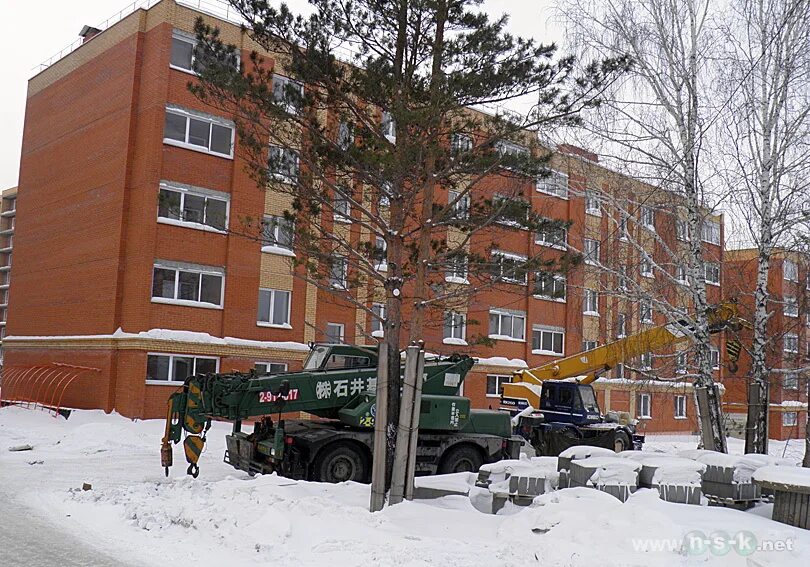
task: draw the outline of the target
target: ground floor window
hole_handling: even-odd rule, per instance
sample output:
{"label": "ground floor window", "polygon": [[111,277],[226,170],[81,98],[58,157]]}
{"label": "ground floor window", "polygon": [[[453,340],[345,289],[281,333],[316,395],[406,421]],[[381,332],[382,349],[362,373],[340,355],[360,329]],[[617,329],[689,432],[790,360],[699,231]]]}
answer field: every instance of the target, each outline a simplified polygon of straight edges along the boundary
{"label": "ground floor window", "polygon": [[163,383],[168,382],[182,383],[189,376],[219,372],[219,359],[215,357],[209,357],[174,354],[157,354],[149,353],[147,359],[147,366],[146,381]]}
{"label": "ground floor window", "polygon": [[651,395],[647,393],[643,393],[638,395],[638,417],[645,418],[651,418]]}
{"label": "ground floor window", "polygon": [[255,362],[255,369],[256,373],[260,375],[271,374],[275,374],[285,372],[289,369],[287,363],[267,362]]}
{"label": "ground floor window", "polygon": [[486,395],[489,397],[500,397],[503,389],[503,384],[510,382],[510,376],[504,375],[487,375],[487,384]]}
{"label": "ground floor window", "polygon": [[676,395],[674,398],[674,417],[679,419],[686,418],[686,395]]}
{"label": "ground floor window", "polygon": [[796,426],[798,422],[798,412],[786,412],[782,414],[782,426]]}

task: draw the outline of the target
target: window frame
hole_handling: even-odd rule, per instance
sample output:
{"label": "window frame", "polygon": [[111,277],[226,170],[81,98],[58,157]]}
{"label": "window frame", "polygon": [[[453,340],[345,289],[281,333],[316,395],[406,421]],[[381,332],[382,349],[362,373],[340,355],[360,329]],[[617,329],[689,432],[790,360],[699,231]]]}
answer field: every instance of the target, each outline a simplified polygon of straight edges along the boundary
{"label": "window frame", "polygon": [[464,285],[469,285],[468,274],[469,276],[469,257],[465,254],[454,254],[447,257],[447,261],[444,278],[446,283],[452,283]]}
{"label": "window frame", "polygon": [[[268,374],[275,374],[284,373],[289,371],[289,364],[285,362],[265,361],[255,361],[254,364],[254,369],[259,375]],[[270,365],[279,365],[285,368],[276,372],[270,372]],[[264,373],[258,371],[257,366],[262,365],[266,366],[266,369]]]}
{"label": "window frame", "polygon": [[[169,104],[165,106],[164,121],[163,144],[191,150],[210,155],[232,160],[234,156],[235,140],[235,125],[232,121],[205,113],[190,110],[176,105]],[[193,144],[188,141],[191,121],[192,119],[202,122],[207,122],[209,126],[209,138],[208,147]],[[230,151],[228,154],[219,152],[210,149],[212,140],[213,125],[230,129]],[[166,137],[166,117],[170,114],[185,118],[185,131],[184,140],[182,141]]]}
{"label": "window frame", "polygon": [[[152,265],[152,284],[150,288],[151,303],[176,305],[220,310],[224,309],[225,281],[225,270],[221,268],[155,259]],[[200,278],[198,289],[198,297],[202,296],[202,289],[203,275],[221,277],[219,305],[197,300],[179,299],[180,272],[199,274]],[[173,298],[153,296],[154,290],[154,277],[156,269],[171,270],[175,271]]]}
{"label": "window frame", "polygon": [[[271,85],[272,99],[275,103],[279,103],[283,105],[284,109],[288,114],[299,115],[302,111],[302,109],[297,107],[292,101],[277,97],[276,88],[276,81],[279,80],[282,85],[294,85],[300,90],[300,94],[303,99],[304,93],[304,85],[303,83],[292,78],[281,74],[273,73]],[[282,90],[286,90],[286,87],[282,86]]]}
{"label": "window frame", "polygon": [[[787,372],[783,374],[782,385],[782,389],[787,390],[799,390],[799,376],[798,372]],[[792,379],[788,380],[789,376]]]}
{"label": "window frame", "polygon": [[645,251],[641,251],[639,261],[639,269],[641,277],[650,278],[655,278],[654,269],[654,263],[650,255]]}
{"label": "window frame", "polygon": [[[526,342],[526,312],[502,308],[490,307],[488,314],[488,320],[489,328],[488,337],[495,340],[503,340],[515,342]],[[512,323],[510,332],[514,332],[514,320],[516,317],[522,319],[522,338],[516,338],[509,335],[502,334],[503,326],[502,322],[503,318],[508,316],[512,318]],[[492,333],[491,324],[491,319],[493,315],[498,315],[498,333]]]}
{"label": "window frame", "polygon": [[640,210],[640,224],[651,231],[655,232],[655,209],[647,205],[641,205]]}
{"label": "window frame", "polygon": [[[599,295],[598,291],[590,288],[583,288],[583,315],[592,316],[596,317],[600,316],[599,311]],[[593,305],[588,305],[590,304],[589,297],[593,297]],[[587,308],[591,306],[595,306],[594,310],[589,309]]]}
{"label": "window frame", "polygon": [[[539,231],[535,232],[534,243],[541,246],[563,251],[567,250],[568,244],[568,228],[562,228],[557,231]],[[549,239],[548,237],[553,235],[558,232],[562,234],[562,239]],[[545,220],[553,221],[553,219],[547,219]]]}
{"label": "window frame", "polygon": [[[786,411],[782,413],[782,417],[781,421],[783,427],[794,427],[798,426],[798,411]],[[787,419],[788,416],[792,416],[792,419]]]}
{"label": "window frame", "polygon": [[[648,301],[641,301],[639,304],[639,322],[642,324],[654,324],[654,315],[652,303]],[[649,316],[646,316],[648,312]]]}
{"label": "window frame", "polygon": [[[601,242],[598,240],[590,238],[583,238],[583,259],[586,265],[598,266],[601,261]],[[593,250],[589,250],[589,244],[593,244]],[[594,256],[593,252],[595,252],[595,261]]]}
{"label": "window frame", "polygon": [[710,355],[710,363],[713,370],[719,370],[721,366],[721,360],[720,351],[718,348],[710,347],[709,351]]}
{"label": "window frame", "polygon": [[[443,344],[460,345],[466,346],[468,344],[466,340],[467,314],[452,310],[444,311],[443,324]],[[451,335],[447,335],[449,329]],[[460,333],[456,332],[460,329]]]}
{"label": "window frame", "polygon": [[[262,327],[286,329],[292,329],[291,318],[292,291],[272,288],[259,287],[259,297],[262,292],[270,292],[270,298],[269,302],[270,310],[268,314],[268,321],[263,321],[259,319],[258,306],[257,307],[257,320],[256,325]],[[275,313],[275,297],[277,293],[287,293],[287,310],[285,319],[287,323],[272,323],[273,317]]]}
{"label": "window frame", "polygon": [[[639,419],[652,419],[652,403],[651,393],[642,392],[638,394],[637,405],[638,403],[638,411],[637,411]],[[642,401],[642,400],[646,400],[646,404]],[[646,406],[646,412],[645,409],[645,404]]]}
{"label": "window frame", "polygon": [[[264,214],[262,221],[262,243],[261,252],[293,257],[295,257],[294,249],[295,229],[295,222],[281,215]],[[282,223],[289,222],[290,242],[289,246],[284,245],[279,243],[279,237]],[[271,225],[273,243],[269,243],[268,235],[265,228]]]}
{"label": "window frame", "polygon": [[600,191],[596,189],[586,189],[584,197],[585,213],[589,215],[600,217],[603,215],[600,207],[600,201],[599,197]]}
{"label": "window frame", "polygon": [[682,394],[677,394],[673,397],[674,403],[674,419],[687,419],[687,396]]}
{"label": "window frame", "polygon": [[647,351],[639,354],[639,370],[644,371],[649,371],[653,369],[653,356],[651,351]]}
{"label": "window frame", "polygon": [[[497,250],[492,250],[493,261],[493,265],[497,265],[497,275],[493,269],[493,275],[496,281],[509,284],[518,285],[528,285],[528,269],[522,269],[523,275],[522,279],[512,278],[504,276],[504,264],[503,260],[516,260],[521,262],[525,265],[527,261],[527,257],[518,254]],[[518,268],[514,269],[517,273]]]}
{"label": "window frame", "polygon": [[[486,398],[500,398],[501,396],[502,387],[504,383],[511,383],[511,376],[507,375],[495,374],[486,374],[485,393]],[[495,378],[495,393],[490,393],[489,382],[490,384],[490,378]]]}
{"label": "window frame", "polygon": [[[790,333],[786,333],[783,337],[783,352],[791,354],[797,354],[799,351],[799,339],[798,334]],[[795,342],[795,350],[788,349],[788,341]]]}
{"label": "window frame", "polygon": [[[709,244],[720,246],[721,244],[721,227],[720,223],[705,218],[702,225],[702,229],[701,240]],[[715,239],[715,234],[716,236],[716,242]]]}
{"label": "window frame", "polygon": [[[169,357],[169,374],[167,380],[145,379],[146,385],[168,385],[175,386],[184,384],[184,380],[173,380],[174,368],[173,360],[175,357],[182,358],[194,358],[193,367],[196,372],[197,359],[214,360],[216,364],[215,372],[220,372],[220,366],[221,358],[216,356],[160,352],[147,351],[147,373],[148,371],[148,356],[165,356]],[[197,375],[194,371],[190,376]]]}
{"label": "window frame", "polygon": [[[532,354],[555,356],[564,356],[565,350],[565,329],[562,327],[556,327],[552,326],[536,324],[532,326],[532,346],[531,350]],[[551,334],[551,350],[543,348],[544,340],[544,334]],[[555,335],[560,335],[560,352],[554,350]],[[535,333],[539,333],[537,346],[540,348],[535,348]]]}
{"label": "window frame", "polygon": [[[221,234],[227,234],[230,220],[230,198],[229,194],[162,180],[159,184],[157,214],[157,223],[188,228]],[[225,203],[225,228],[221,229],[204,222],[189,221],[182,218],[185,214],[184,206],[187,195],[204,198],[203,214],[207,216],[208,211],[207,204],[209,199]],[[180,220],[165,216],[161,216],[161,195],[164,191],[176,193],[180,195],[180,207],[179,212]]]}
{"label": "window frame", "polygon": [[372,312],[370,316],[370,323],[371,337],[380,338],[384,337],[384,323],[382,319],[386,319],[386,303],[374,302],[370,308]]}
{"label": "window frame", "polygon": [[[704,261],[704,279],[705,283],[710,285],[717,286],[721,286],[721,268],[719,262]],[[711,274],[713,276],[716,274],[717,278],[716,280],[708,278]]]}
{"label": "window frame", "polygon": [[[560,274],[545,272],[534,272],[535,284],[533,288],[532,294],[534,298],[538,299],[563,303],[567,303],[567,290],[568,286],[566,276]],[[538,293],[541,280],[545,282],[552,281],[552,295],[548,295],[543,293]],[[561,296],[555,295],[558,282],[561,283],[563,292]],[[548,278],[540,276],[551,276]]]}
{"label": "window frame", "polygon": [[799,306],[797,298],[794,296],[784,296],[783,315],[793,318],[799,318]]}
{"label": "window frame", "polygon": [[[548,176],[538,176],[535,181],[535,191],[541,193],[553,196],[564,200],[568,200],[570,191],[569,182],[569,175],[560,171],[551,169]],[[564,182],[561,185],[560,181]]]}
{"label": "window frame", "polygon": [[[331,260],[331,264],[329,267],[329,272],[328,283],[331,288],[344,290],[348,289],[348,278],[349,262],[348,258],[342,255],[334,255]],[[335,272],[333,271],[336,266],[336,263],[342,267],[342,273],[340,281],[333,281]]]}
{"label": "window frame", "polygon": [[326,341],[330,344],[345,344],[345,324],[341,323],[327,322],[326,327],[324,332],[324,336],[328,338],[330,337],[329,332],[330,327],[333,327],[339,329],[339,342],[335,343],[336,342]]}
{"label": "window frame", "polygon": [[351,200],[348,194],[351,191],[345,187],[341,187],[339,191],[338,190],[334,191],[332,202],[333,216],[333,221],[338,223],[347,224],[353,223],[351,215],[352,211]]}
{"label": "window frame", "polygon": [[[783,260],[782,272],[783,270],[783,280],[793,282],[799,282],[799,268],[797,263],[787,258]],[[790,267],[790,270],[787,268]]]}
{"label": "window frame", "polygon": [[[270,177],[285,184],[294,185],[298,183],[300,176],[300,151],[294,148],[272,144],[268,144],[268,172]],[[279,152],[282,163],[289,158],[290,154],[294,156],[295,168],[294,174],[281,171],[275,171],[270,169],[270,161],[273,152]]]}

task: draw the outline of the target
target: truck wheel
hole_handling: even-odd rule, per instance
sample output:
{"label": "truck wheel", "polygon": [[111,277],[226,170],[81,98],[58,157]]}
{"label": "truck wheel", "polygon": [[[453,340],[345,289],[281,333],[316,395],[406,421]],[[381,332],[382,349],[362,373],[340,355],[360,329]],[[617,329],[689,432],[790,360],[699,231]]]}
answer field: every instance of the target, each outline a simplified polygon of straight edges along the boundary
{"label": "truck wheel", "polygon": [[623,431],[616,431],[614,435],[614,451],[618,453],[627,450],[631,447],[631,441],[627,433]]}
{"label": "truck wheel", "polygon": [[446,474],[460,472],[478,472],[483,463],[483,458],[480,451],[475,447],[470,445],[464,444],[452,448],[445,453],[438,468],[438,474]]}
{"label": "truck wheel", "polygon": [[336,443],[322,449],[318,454],[315,460],[313,470],[315,480],[332,483],[338,483],[347,481],[368,482],[368,461],[361,449],[349,443]]}

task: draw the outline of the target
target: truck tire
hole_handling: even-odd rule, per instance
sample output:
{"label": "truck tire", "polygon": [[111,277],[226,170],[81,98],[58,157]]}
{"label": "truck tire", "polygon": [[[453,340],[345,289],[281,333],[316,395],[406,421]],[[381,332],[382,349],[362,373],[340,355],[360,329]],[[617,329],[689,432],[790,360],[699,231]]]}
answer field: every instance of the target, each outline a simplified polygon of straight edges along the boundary
{"label": "truck tire", "polygon": [[627,450],[632,447],[630,438],[628,434],[624,431],[617,430],[614,434],[614,451],[618,453]]}
{"label": "truck tire", "polygon": [[332,483],[338,483],[348,481],[353,481],[363,483],[368,482],[369,460],[363,450],[352,443],[340,442],[328,445],[318,452],[313,467],[313,480]]}
{"label": "truck tire", "polygon": [[460,472],[478,472],[484,460],[480,450],[474,446],[467,444],[461,444],[451,448],[443,455],[437,471],[438,474],[446,474]]}

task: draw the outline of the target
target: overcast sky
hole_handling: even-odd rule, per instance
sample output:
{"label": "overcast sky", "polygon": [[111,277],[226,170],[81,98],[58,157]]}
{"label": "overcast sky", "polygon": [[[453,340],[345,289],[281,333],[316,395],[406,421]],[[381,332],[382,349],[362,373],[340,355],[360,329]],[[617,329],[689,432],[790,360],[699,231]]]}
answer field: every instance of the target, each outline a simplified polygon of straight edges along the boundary
{"label": "overcast sky", "polygon": [[[0,144],[0,190],[17,184],[28,78],[35,73],[35,67],[74,41],[84,24],[97,25],[132,3],[125,0],[74,0],[68,1],[0,0],[0,13],[5,23],[4,30],[0,37],[0,53],[4,53],[3,62],[4,87],[0,93],[0,122],[5,133]],[[549,22],[551,0],[485,0],[485,9],[494,14],[509,13],[511,32],[525,36],[531,36],[544,41],[559,41],[561,35],[554,25]],[[304,0],[290,0],[289,4],[293,7],[307,4]]]}

